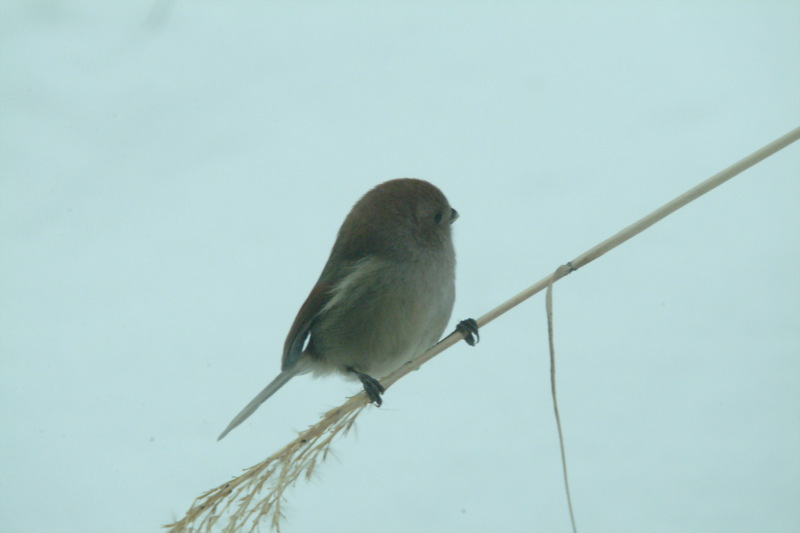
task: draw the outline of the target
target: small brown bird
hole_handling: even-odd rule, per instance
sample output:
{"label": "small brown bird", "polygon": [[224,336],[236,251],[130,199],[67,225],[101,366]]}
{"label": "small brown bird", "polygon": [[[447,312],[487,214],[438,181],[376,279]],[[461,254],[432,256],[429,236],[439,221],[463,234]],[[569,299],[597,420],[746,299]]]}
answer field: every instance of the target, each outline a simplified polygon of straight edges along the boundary
{"label": "small brown bird", "polygon": [[[357,202],[342,224],[328,260],[316,284],[300,309],[285,341],[281,371],[230,423],[220,436],[219,440],[250,416],[259,406],[295,375],[310,372],[319,375],[337,372],[360,380],[371,401],[380,407],[384,390],[379,380],[429,348],[442,336],[450,317],[455,297],[455,258],[451,227],[459,215],[440,190],[426,181],[415,179],[395,179],[376,186]],[[458,329],[463,332],[468,343],[474,345],[477,334],[477,323],[469,318],[459,324]]]}

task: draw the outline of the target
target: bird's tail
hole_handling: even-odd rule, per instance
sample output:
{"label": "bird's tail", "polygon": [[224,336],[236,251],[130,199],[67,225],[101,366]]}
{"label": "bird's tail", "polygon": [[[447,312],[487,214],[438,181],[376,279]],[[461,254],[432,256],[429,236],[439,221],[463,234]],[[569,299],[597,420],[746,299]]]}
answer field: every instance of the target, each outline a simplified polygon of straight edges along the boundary
{"label": "bird's tail", "polygon": [[284,370],[276,377],[257,395],[237,414],[222,433],[218,437],[218,441],[225,437],[228,433],[239,425],[256,411],[258,407],[291,379],[299,373],[297,366],[290,369]]}

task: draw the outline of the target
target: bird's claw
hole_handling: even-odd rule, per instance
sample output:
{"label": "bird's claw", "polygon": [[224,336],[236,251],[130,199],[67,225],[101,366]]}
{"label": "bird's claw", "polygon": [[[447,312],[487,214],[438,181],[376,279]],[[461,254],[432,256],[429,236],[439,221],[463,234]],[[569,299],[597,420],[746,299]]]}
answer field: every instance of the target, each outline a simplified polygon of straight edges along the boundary
{"label": "bird's claw", "polygon": [[376,407],[380,407],[382,404],[382,399],[381,394],[385,392],[385,388],[378,380],[367,374],[358,371],[352,368],[348,368],[349,371],[357,375],[360,380],[369,399]]}
{"label": "bird's claw", "polygon": [[476,319],[468,318],[458,323],[456,330],[464,336],[464,340],[471,346],[475,346],[480,340],[479,329]]}

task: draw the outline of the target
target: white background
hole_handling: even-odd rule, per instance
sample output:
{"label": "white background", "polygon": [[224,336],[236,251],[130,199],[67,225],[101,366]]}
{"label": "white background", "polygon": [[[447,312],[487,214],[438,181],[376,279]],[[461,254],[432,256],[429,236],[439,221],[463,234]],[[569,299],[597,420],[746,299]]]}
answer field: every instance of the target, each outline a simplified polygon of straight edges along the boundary
{"label": "white background", "polygon": [[[324,263],[340,222],[359,196],[383,180],[410,175],[439,185],[462,216],[456,225],[458,295],[453,320],[478,316],[661,204],[800,124],[800,5],[796,2],[162,2],[1,2],[0,7],[0,427],[0,530],[4,532],[143,532],[181,517],[195,497],[266,457],[359,387],[355,382],[300,377],[289,384],[221,443],[214,440],[233,415],[277,372],[284,335]],[[555,291],[559,389],[578,528],[585,532],[797,532],[800,528],[800,145],[793,145],[559,283]],[[550,395],[543,295],[484,327],[478,348],[459,344],[389,390],[382,409],[369,409],[311,481],[290,490],[284,532],[556,532],[569,530]]]}

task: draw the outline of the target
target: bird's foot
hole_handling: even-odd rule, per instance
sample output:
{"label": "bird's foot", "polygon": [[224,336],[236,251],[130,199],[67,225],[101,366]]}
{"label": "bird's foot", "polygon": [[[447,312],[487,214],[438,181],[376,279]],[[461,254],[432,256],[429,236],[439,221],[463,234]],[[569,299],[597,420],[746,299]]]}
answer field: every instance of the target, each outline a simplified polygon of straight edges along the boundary
{"label": "bird's foot", "polygon": [[370,401],[372,403],[378,407],[382,406],[382,399],[381,394],[385,392],[385,388],[383,386],[378,380],[367,374],[358,371],[352,368],[348,368],[347,370],[355,374],[359,378]]}
{"label": "bird's foot", "polygon": [[460,321],[456,327],[456,330],[464,336],[464,340],[471,346],[475,346],[480,341],[479,330],[477,322],[475,319],[470,318]]}

